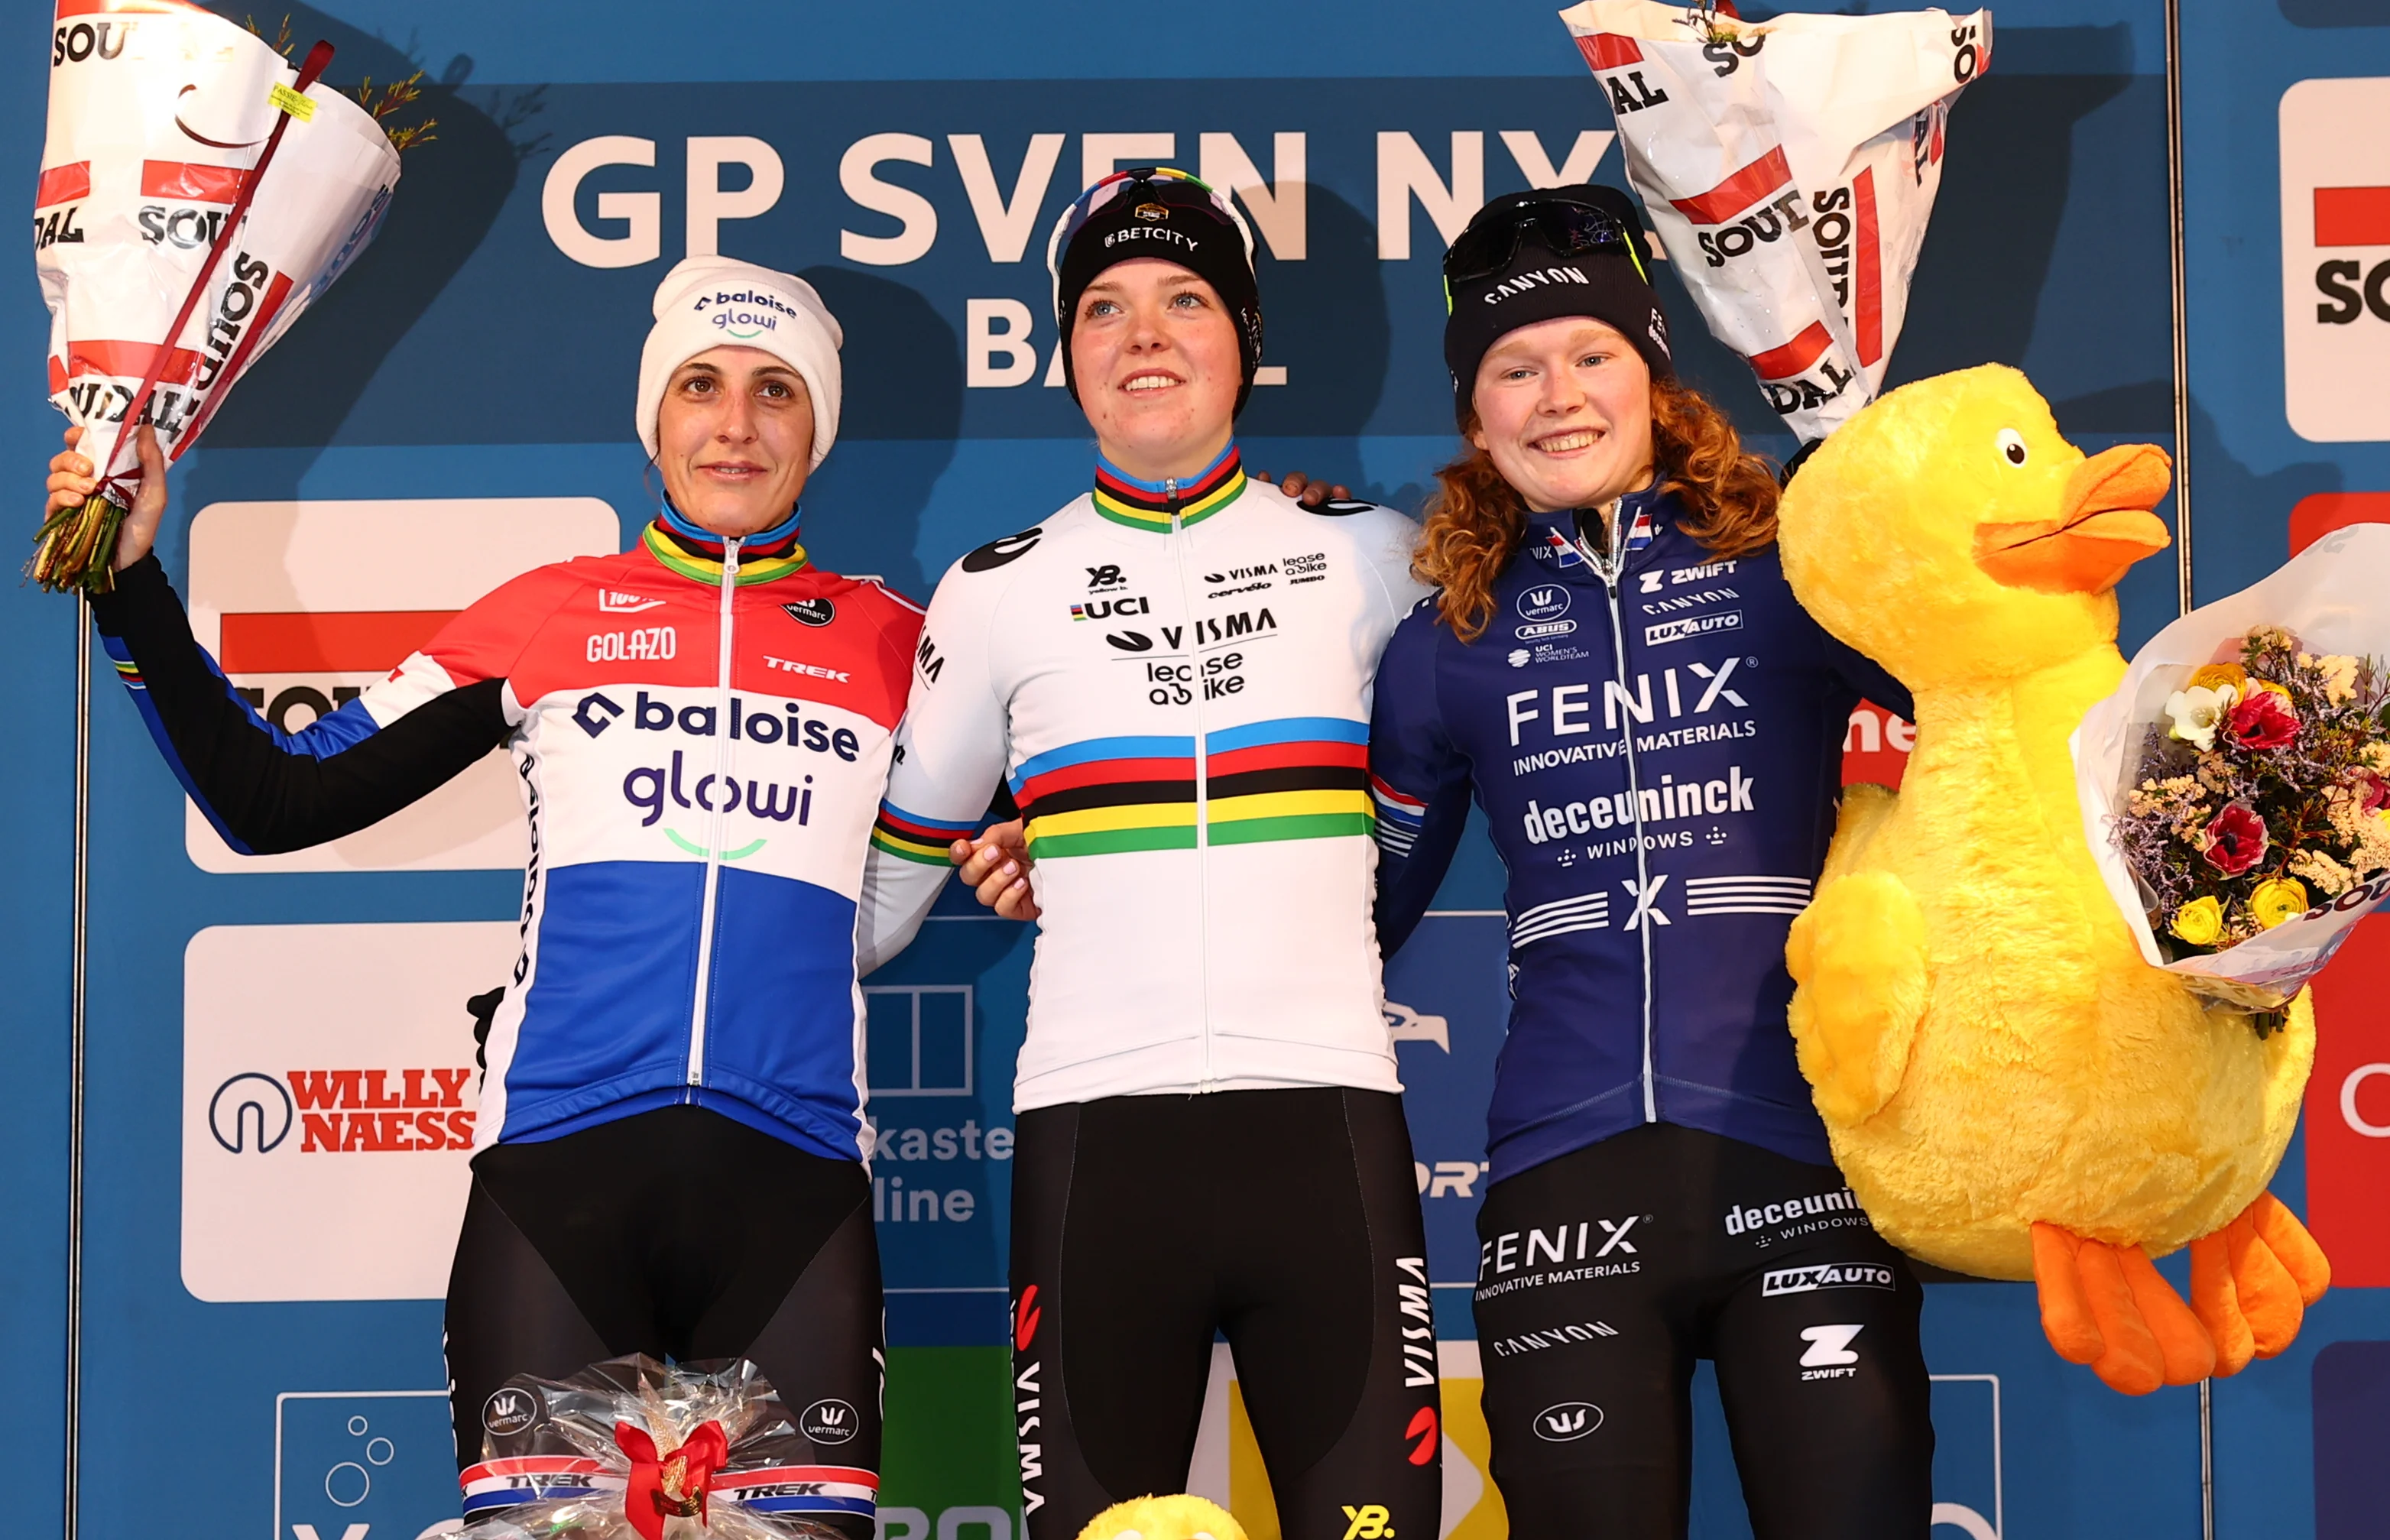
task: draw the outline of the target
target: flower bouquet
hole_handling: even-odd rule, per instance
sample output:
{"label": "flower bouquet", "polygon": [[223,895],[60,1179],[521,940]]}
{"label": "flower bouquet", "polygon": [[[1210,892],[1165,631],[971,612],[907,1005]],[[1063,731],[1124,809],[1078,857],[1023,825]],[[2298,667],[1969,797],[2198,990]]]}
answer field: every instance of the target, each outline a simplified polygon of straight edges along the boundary
{"label": "flower bouquet", "polygon": [[815,1443],[852,1438],[854,1409],[833,1400],[806,1409],[809,1437],[754,1365],[744,1360],[668,1366],[634,1354],[602,1362],[559,1382],[518,1375],[493,1394],[482,1409],[483,1460],[462,1472],[466,1540],[790,1540],[793,1537],[843,1540],[870,1531],[878,1484],[872,1470],[818,1464]]}
{"label": "flower bouquet", "polygon": [[189,450],[230,387],[339,276],[376,233],[399,173],[394,139],[415,133],[385,126],[376,111],[317,80],[333,50],[319,41],[296,69],[266,39],[183,0],[58,0],[45,142],[33,213],[37,270],[51,319],[48,387],[54,404],[87,431],[79,448],[97,467],[101,491],[45,524],[27,571],[48,589],[110,587],[116,532],[139,483],[135,429],[153,424],[170,462]]}
{"label": "flower bouquet", "polygon": [[1626,171],[1673,263],[1715,335],[1751,364],[1770,404],[1803,441],[1819,441],[1876,396],[1904,320],[1908,291],[1938,188],[1950,105],[1989,65],[1992,22],[1987,10],[1957,17],[1937,9],[1857,16],[1786,13],[1761,23],[1739,20],[1730,4],[1670,5],[1656,0],[1586,0],[1560,13],[1613,109]]}
{"label": "flower bouquet", "polygon": [[2255,1016],[2260,1034],[2357,923],[2390,892],[2390,614],[2379,599],[2390,576],[2390,526],[2362,525],[2334,533],[2255,586],[2176,621],[2140,650],[2117,690],[2088,713],[2073,741],[2088,839],[2104,877],[2150,962],[2178,973],[2201,993]]}

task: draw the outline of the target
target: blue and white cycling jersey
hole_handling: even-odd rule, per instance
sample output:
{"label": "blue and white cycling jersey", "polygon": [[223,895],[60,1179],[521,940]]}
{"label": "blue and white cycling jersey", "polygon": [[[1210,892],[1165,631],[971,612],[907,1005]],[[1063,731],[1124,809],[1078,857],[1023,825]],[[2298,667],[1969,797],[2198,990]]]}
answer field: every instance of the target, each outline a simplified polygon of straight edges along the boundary
{"label": "blue and white cycling jersey", "polygon": [[1773,546],[1720,561],[1676,527],[1676,501],[1650,492],[1627,499],[1619,515],[1629,547],[1613,560],[1578,545],[1569,514],[1531,519],[1523,546],[1496,586],[1496,618],[1474,643],[1462,643],[1425,600],[1400,624],[1379,666],[1369,759],[1380,812],[1379,935],[1387,954],[1400,946],[1429,905],[1461,835],[1471,797],[1482,807],[1505,864],[1513,1007],[1488,1119],[1494,1180],[1651,1121],[1703,1129],[1813,1162],[1831,1163],[1827,1139],[1797,1067],[1784,1012],[1793,989],[1782,958],[1789,923],[1805,906],[1832,836],[1845,723],[1860,698],[1908,715],[1908,695],[1891,676],[1824,632],[1794,601]]}

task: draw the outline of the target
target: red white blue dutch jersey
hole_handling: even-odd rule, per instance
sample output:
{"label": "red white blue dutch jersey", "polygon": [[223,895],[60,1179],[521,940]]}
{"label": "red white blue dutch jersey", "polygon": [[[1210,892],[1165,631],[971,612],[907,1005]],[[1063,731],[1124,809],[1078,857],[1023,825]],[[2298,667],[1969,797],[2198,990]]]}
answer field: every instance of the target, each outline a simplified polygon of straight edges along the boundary
{"label": "red white blue dutch jersey", "polygon": [[867,1155],[861,997],[854,968],[857,896],[921,620],[918,610],[879,586],[811,569],[792,537],[748,554],[673,536],[657,524],[631,553],[542,567],[474,603],[382,682],[300,734],[277,732],[235,697],[189,633],[161,571],[145,561],[99,609],[104,637],[185,786],[237,850],[287,849],[337,836],[385,816],[502,743],[512,756],[533,836],[515,975],[489,1026],[477,1143],[551,1137],[673,1102],[701,1104],[834,1159]]}

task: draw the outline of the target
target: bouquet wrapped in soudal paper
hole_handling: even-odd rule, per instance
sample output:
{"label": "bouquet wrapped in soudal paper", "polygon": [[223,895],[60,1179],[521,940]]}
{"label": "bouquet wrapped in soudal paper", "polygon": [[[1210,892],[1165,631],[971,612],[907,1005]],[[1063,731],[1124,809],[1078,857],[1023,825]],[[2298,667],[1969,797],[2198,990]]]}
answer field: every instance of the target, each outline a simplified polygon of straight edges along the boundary
{"label": "bouquet wrapped in soudal paper", "polygon": [[2256,585],[2174,621],[2138,652],[2117,689],[2086,714],[2072,741],[2088,843],[2147,961],[2179,975],[2195,990],[2257,1015],[2260,1032],[2390,891],[2390,682],[2383,664],[2390,640],[2390,525],[2366,524],[2333,532]]}
{"label": "bouquet wrapped in soudal paper", "polygon": [[47,386],[54,404],[87,430],[80,449],[98,468],[103,493],[46,524],[31,571],[46,587],[108,587],[116,525],[138,486],[134,427],[153,422],[170,460],[189,450],[230,387],[336,278],[373,236],[399,174],[398,156],[383,125],[357,101],[315,82],[332,50],[320,43],[297,69],[262,36],[180,0],[57,0],[45,146],[33,209],[37,270],[51,320]]}
{"label": "bouquet wrapped in soudal paper", "polygon": [[1927,10],[1863,16],[1789,15],[1748,24],[1719,9],[1635,0],[1588,0],[1561,13],[1614,111],[1625,166],[1677,272],[1716,337],[1751,363],[1770,403],[1803,441],[1818,442],[1875,397],[1904,320],[1907,294],[1940,180],[1947,113],[1960,90],[1984,71],[1991,54],[1991,15]]}
{"label": "bouquet wrapped in soudal paper", "polygon": [[789,1540],[793,1537],[847,1540],[872,1534],[878,1477],[870,1470],[825,1463],[816,1451],[846,1444],[860,1433],[858,1410],[839,1400],[820,1400],[799,1414],[785,1406],[768,1380],[747,1360],[666,1366],[640,1354],[598,1363],[560,1382],[518,1375],[494,1393],[482,1410],[484,1459],[461,1474],[468,1540]]}

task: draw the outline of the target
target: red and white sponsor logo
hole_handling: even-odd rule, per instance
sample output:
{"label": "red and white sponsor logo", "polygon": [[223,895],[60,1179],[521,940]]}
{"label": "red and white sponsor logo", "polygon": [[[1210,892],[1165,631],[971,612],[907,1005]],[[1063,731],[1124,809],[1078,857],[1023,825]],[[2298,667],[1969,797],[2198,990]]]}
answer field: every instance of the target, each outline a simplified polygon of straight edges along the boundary
{"label": "red and white sponsor logo", "polygon": [[2286,418],[2294,430],[2312,442],[2390,440],[2390,77],[2302,80],[2283,94],[2279,106]]}
{"label": "red and white sponsor logo", "polygon": [[468,1189],[482,1079],[471,1061],[475,1000],[509,977],[520,943],[514,924],[503,922],[209,927],[186,948],[181,1271],[185,1287],[207,1302],[435,1298],[442,1296]]}
{"label": "red and white sponsor logo", "polygon": [[[611,555],[621,548],[619,520],[610,506],[595,498],[469,499],[217,504],[200,509],[191,527],[189,605],[195,636],[214,655],[234,688],[274,726],[300,731],[387,675],[469,605],[523,571],[579,556]],[[215,872],[477,869],[520,869],[528,858],[526,825],[515,776],[503,752],[495,752],[420,802],[358,833],[314,849],[269,856],[240,856],[225,844],[195,806],[186,806],[186,849],[195,866]]]}

